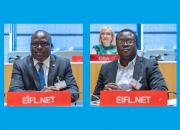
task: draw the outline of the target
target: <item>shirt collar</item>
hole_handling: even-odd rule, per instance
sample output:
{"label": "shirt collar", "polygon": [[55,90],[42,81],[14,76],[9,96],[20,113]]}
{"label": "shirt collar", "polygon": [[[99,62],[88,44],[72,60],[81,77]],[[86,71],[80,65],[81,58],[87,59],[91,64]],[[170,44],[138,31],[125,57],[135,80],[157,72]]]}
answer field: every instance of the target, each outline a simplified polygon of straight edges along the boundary
{"label": "shirt collar", "polygon": [[132,65],[135,66],[135,64],[137,56],[135,56],[133,60],[129,62],[127,66],[125,67],[121,65],[120,60],[118,60],[118,67],[121,68],[130,68],[128,67]]}
{"label": "shirt collar", "polygon": [[[48,69],[49,67],[50,59],[50,55],[47,59],[42,62]],[[39,61],[33,58],[34,67],[35,66],[37,65]]]}

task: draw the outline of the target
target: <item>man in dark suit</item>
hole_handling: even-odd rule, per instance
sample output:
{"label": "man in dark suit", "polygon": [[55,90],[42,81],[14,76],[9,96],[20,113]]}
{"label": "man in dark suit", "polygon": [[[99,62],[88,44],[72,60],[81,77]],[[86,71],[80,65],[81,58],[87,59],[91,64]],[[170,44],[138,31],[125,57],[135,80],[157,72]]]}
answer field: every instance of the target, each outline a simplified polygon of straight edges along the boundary
{"label": "man in dark suit", "polygon": [[124,29],[117,34],[116,39],[116,44],[118,53],[120,57],[120,59],[102,65],[97,83],[97,84],[93,93],[92,100],[97,100],[99,99],[100,91],[103,90],[124,90],[128,91],[133,90],[168,90],[164,79],[158,67],[158,65],[157,61],[153,60],[145,59],[147,58],[137,56],[137,51],[138,41],[137,36],[135,32],[129,29]]}
{"label": "man in dark suit", "polygon": [[[51,54],[52,47],[52,43],[50,34],[43,30],[38,30],[32,35],[31,40],[31,55],[26,57],[21,60],[18,60],[14,62],[12,76],[10,86],[10,92],[32,91],[45,91],[43,92],[52,91],[58,91],[69,90],[72,94],[71,98],[72,102],[77,100],[79,97],[79,91],[75,80],[72,74],[72,70],[71,68],[70,61],[67,59],[59,57],[56,56]],[[58,86],[62,86],[63,87],[58,87]]]}

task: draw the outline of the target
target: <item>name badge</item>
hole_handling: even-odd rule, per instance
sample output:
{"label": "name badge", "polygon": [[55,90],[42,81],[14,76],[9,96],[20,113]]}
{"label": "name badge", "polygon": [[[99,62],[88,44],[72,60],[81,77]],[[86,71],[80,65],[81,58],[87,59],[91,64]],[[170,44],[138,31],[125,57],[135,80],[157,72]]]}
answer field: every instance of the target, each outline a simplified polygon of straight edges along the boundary
{"label": "name badge", "polygon": [[65,80],[61,81],[59,81],[53,85],[55,86],[59,89],[65,88],[67,86]]}
{"label": "name badge", "polygon": [[139,90],[141,88],[142,84],[138,81],[132,78],[129,84],[134,88],[137,90]]}

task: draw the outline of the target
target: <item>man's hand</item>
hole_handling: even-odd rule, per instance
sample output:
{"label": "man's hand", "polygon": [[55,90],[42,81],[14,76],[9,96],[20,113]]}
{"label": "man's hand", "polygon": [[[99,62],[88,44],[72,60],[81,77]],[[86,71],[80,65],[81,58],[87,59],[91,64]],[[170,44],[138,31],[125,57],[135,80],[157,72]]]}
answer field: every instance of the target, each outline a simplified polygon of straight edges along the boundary
{"label": "man's hand", "polygon": [[50,87],[46,87],[40,91],[46,92],[57,91],[59,91],[59,88],[58,88],[54,86],[48,86]]}
{"label": "man's hand", "polygon": [[107,91],[114,90],[121,90],[118,86],[117,84],[113,83],[109,83],[105,85],[104,90],[109,90]]}
{"label": "man's hand", "polygon": [[48,92],[51,91],[61,91],[66,90],[64,89],[68,87],[66,86],[60,86],[62,87],[58,86],[48,86],[50,87],[46,87],[40,91]]}

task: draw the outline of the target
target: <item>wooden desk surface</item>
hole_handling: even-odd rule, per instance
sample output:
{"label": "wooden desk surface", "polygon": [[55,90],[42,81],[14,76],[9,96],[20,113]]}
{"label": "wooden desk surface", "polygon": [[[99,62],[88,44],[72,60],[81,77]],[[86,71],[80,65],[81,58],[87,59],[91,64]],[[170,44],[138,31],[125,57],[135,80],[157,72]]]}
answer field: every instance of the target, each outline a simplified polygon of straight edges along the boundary
{"label": "wooden desk surface", "polygon": [[[81,75],[83,75],[83,71],[82,66],[83,66],[82,62],[72,62],[71,65],[73,73],[74,76],[76,81],[79,88],[80,93],[81,91],[80,97],[78,101],[82,101],[82,85],[83,81],[81,80],[83,80],[83,76]],[[10,63],[4,65],[4,86],[5,84],[4,90],[5,94],[8,92],[11,79],[12,69],[13,68],[12,64],[8,64]],[[5,102],[6,100],[7,96],[6,98],[5,96]]]}
{"label": "wooden desk surface", "polygon": [[[159,67],[167,84],[169,91],[175,91],[176,93],[176,62],[160,62],[159,65]],[[91,62],[90,75],[91,82],[90,83],[91,88],[90,89],[91,94],[92,94],[95,88],[99,73],[100,69],[102,64],[106,62]],[[173,98],[175,98],[175,95],[170,95],[171,100]]]}

